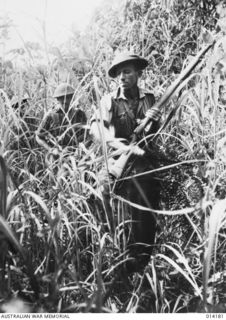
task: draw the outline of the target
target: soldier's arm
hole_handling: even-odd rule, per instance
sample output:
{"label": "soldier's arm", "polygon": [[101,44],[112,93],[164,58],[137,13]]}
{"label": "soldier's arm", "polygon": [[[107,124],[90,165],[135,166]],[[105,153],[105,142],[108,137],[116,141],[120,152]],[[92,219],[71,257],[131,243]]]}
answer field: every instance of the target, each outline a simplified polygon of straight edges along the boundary
{"label": "soldier's arm", "polygon": [[51,113],[47,113],[45,117],[44,117],[35,133],[35,137],[38,144],[49,152],[50,152],[54,149],[52,148],[58,148],[58,145],[57,145],[49,131],[53,125],[52,120],[52,115]]}

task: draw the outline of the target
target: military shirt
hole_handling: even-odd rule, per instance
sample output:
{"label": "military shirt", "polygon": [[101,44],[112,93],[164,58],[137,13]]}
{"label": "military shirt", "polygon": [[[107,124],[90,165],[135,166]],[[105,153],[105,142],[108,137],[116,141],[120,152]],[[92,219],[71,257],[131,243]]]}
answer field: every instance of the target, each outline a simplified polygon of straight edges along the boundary
{"label": "military shirt", "polygon": [[[144,89],[138,88],[139,92],[137,99],[127,99],[119,87],[117,90],[105,96],[101,99],[100,108],[101,115],[104,122],[105,126],[109,129],[113,128],[116,138],[122,138],[130,140],[134,130],[140,122],[145,116],[146,111],[152,107],[155,103],[155,99],[154,95],[150,92]],[[94,116],[91,121],[96,118],[100,119],[100,115],[99,113]]]}
{"label": "military shirt", "polygon": [[86,122],[86,116],[84,112],[80,109],[76,108],[77,109],[71,109],[66,113],[61,109],[56,110],[58,111],[53,111],[47,114],[39,134],[40,138],[44,139],[50,145],[52,139],[58,142],[62,147],[71,146],[76,146],[78,142],[82,141],[84,137],[84,130],[82,127]]}

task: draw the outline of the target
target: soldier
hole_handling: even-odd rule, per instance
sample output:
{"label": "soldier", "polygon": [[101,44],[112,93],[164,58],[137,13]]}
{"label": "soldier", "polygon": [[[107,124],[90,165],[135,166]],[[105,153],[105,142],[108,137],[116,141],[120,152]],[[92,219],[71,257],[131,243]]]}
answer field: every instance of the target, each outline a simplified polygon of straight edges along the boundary
{"label": "soldier", "polygon": [[[14,96],[11,100],[11,106],[15,113],[18,119],[21,123],[20,129],[25,136],[27,134],[24,134],[28,131],[29,131],[30,135],[34,133],[37,128],[37,120],[33,109],[31,104],[31,100],[29,99],[28,95],[24,95],[20,100],[17,96]],[[29,139],[29,135],[28,133],[28,137]],[[19,131],[18,134],[19,136]]]}
{"label": "soldier", "polygon": [[[142,74],[142,70],[146,68],[148,64],[147,60],[139,56],[132,54],[120,54],[115,59],[108,72],[109,76],[119,80],[119,86],[117,90],[103,97],[101,100],[100,106],[104,127],[102,131],[99,126],[101,117],[97,113],[91,120],[91,132],[96,140],[101,140],[101,132],[103,132],[108,146],[118,150],[118,153],[132,151],[134,156],[132,160],[133,164],[133,174],[147,171],[153,168],[149,153],[136,145],[132,146],[129,143],[134,130],[144,117],[148,116],[153,122],[151,133],[157,131],[160,114],[159,110],[153,107],[155,100],[153,94],[148,91],[138,87],[138,80]],[[155,236],[156,224],[156,219],[152,212],[147,211],[131,207],[132,227],[132,231],[128,243],[129,258],[126,265],[128,272],[136,271],[146,265],[150,257]],[[118,193],[122,194],[122,189],[127,191],[126,197],[131,201],[142,206],[151,208],[158,209],[159,195],[159,189],[158,182],[149,174],[128,181]],[[113,228],[114,219],[110,203],[109,177],[105,167],[100,174],[102,187],[103,197],[109,220]]]}
{"label": "soldier", "polygon": [[20,96],[14,95],[10,102],[11,107],[8,111],[10,132],[7,146],[8,152],[8,160],[11,164],[12,168],[14,168],[13,173],[14,178],[18,180],[20,176],[19,182],[23,180],[21,167],[23,169],[25,165],[27,170],[33,174],[35,171],[40,161],[37,161],[35,149],[37,145],[35,137],[35,132],[38,126],[37,111],[37,106],[35,109],[31,100],[27,94]]}
{"label": "soldier", "polygon": [[41,123],[36,133],[36,139],[39,145],[42,146],[53,155],[58,155],[61,150],[65,147],[71,147],[72,151],[78,144],[78,143],[83,141],[84,137],[84,130],[83,126],[87,120],[85,112],[78,108],[74,108],[71,104],[73,96],[75,91],[73,87],[65,83],[61,83],[56,89],[53,96],[59,104],[59,108],[56,110],[48,112]]}

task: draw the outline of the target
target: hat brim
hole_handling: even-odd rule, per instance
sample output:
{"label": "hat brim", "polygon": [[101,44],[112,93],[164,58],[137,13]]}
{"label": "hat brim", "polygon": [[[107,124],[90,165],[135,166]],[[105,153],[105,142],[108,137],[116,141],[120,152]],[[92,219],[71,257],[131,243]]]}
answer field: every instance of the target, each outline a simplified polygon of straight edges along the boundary
{"label": "hat brim", "polygon": [[109,76],[113,78],[116,78],[117,76],[117,72],[118,68],[124,66],[122,65],[130,63],[136,66],[138,70],[142,70],[146,68],[148,65],[148,61],[146,59],[142,58],[137,59],[131,58],[118,63],[112,65],[108,71]]}
{"label": "hat brim", "polygon": [[65,92],[65,94],[58,95],[58,94],[53,95],[53,98],[57,98],[55,99],[60,98],[61,98],[72,95],[73,97],[74,92],[75,91],[71,92]]}
{"label": "hat brim", "polygon": [[53,98],[59,98],[74,94],[75,90],[72,86],[66,83],[62,83],[58,85],[53,94]]}

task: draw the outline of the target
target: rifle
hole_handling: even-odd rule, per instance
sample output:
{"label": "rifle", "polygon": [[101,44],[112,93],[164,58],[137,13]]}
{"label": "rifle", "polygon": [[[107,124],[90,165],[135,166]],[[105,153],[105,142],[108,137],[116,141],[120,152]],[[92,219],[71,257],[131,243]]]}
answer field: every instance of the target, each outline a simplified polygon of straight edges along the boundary
{"label": "rifle", "polygon": [[[188,77],[193,70],[199,63],[202,58],[207,52],[215,43],[215,39],[213,42],[209,44],[201,50],[198,53],[194,58],[181,73],[179,76],[166,91],[160,99],[153,107],[160,109],[167,103],[181,83]],[[109,169],[109,171],[114,177],[118,179],[120,178],[129,159],[132,154],[132,150],[126,154],[122,154]],[[148,127],[148,132],[150,129],[153,121],[149,117],[145,117],[139,126],[138,125],[134,131],[132,138],[131,145],[135,143],[142,132]]]}

